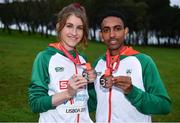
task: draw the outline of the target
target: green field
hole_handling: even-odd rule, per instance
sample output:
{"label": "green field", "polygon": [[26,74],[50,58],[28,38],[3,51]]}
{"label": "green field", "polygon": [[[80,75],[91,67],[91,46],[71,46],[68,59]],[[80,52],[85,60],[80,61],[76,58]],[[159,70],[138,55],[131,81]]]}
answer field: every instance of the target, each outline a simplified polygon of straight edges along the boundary
{"label": "green field", "polygon": [[[52,37],[46,38],[39,35],[34,35],[30,36],[25,33],[21,34],[14,32],[10,35],[0,30],[0,90],[0,122],[6,121],[17,122],[27,122],[38,121],[38,114],[32,113],[28,105],[27,98],[27,88],[30,81],[31,75],[31,70],[33,61],[37,53],[47,47],[48,43],[56,41],[56,37]],[[138,46],[134,47],[134,48],[140,51],[149,55],[153,58],[157,65],[161,75],[170,96],[172,98],[173,108],[171,113],[167,115],[161,115],[153,116],[153,121],[162,122],[169,122],[180,121],[180,88],[180,77],[178,77],[180,73],[180,49],[176,49],[153,47],[142,47]],[[105,47],[103,44],[96,42],[89,42],[88,47],[83,51],[88,57],[91,63],[101,54],[105,51]]]}

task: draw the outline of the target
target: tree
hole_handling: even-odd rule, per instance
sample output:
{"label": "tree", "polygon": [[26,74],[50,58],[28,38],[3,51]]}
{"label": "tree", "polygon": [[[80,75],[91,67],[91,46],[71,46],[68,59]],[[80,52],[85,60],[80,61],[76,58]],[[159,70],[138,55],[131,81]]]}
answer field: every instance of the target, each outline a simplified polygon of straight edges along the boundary
{"label": "tree", "polygon": [[13,23],[12,9],[12,5],[9,3],[5,4],[0,4],[0,8],[1,14],[0,15],[1,21],[4,25],[4,30],[3,28],[4,32],[7,28],[9,34],[11,34],[11,30],[9,26]]}

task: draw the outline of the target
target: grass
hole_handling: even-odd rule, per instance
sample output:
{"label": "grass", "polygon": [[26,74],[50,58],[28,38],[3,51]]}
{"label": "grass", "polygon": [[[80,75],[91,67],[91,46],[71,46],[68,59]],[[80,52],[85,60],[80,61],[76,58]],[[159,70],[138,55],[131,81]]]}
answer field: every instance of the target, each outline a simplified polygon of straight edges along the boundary
{"label": "grass", "polygon": [[[55,37],[44,38],[37,34],[29,36],[29,35],[25,33],[21,34],[14,32],[10,35],[0,30],[0,90],[0,122],[10,121],[13,122],[29,122],[38,121],[38,114],[32,113],[28,105],[27,98],[27,88],[30,81],[32,64],[35,57],[39,51],[45,49],[49,43],[56,41]],[[171,113],[167,115],[159,115],[153,116],[153,121],[161,122],[165,122],[180,121],[179,115],[180,113],[180,97],[179,99],[180,91],[178,88],[180,88],[180,78],[177,76],[180,72],[180,57],[178,57],[180,53],[180,49],[175,49],[155,47],[147,47],[137,46],[134,48],[151,56],[156,63],[162,78],[164,82],[169,94],[172,99],[173,109]],[[88,56],[89,61],[92,62],[101,54],[105,52],[105,47],[103,44],[96,42],[90,42],[86,50],[82,51]],[[91,113],[92,117],[95,114]]]}

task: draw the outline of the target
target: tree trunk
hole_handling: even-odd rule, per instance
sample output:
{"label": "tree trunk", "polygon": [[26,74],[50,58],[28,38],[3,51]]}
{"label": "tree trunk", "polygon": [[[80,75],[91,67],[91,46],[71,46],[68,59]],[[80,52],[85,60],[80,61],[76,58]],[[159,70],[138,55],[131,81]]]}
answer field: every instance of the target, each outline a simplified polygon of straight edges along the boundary
{"label": "tree trunk", "polygon": [[148,32],[145,28],[143,37],[144,45],[146,45],[147,47],[148,43]]}
{"label": "tree trunk", "polygon": [[21,27],[19,23],[16,23],[18,27],[19,33],[22,33],[22,31]]}
{"label": "tree trunk", "polygon": [[156,32],[157,40],[157,45],[160,45],[160,36],[159,32]]}
{"label": "tree trunk", "polygon": [[28,31],[28,35],[31,35],[31,31],[30,26],[31,25],[27,24]]}

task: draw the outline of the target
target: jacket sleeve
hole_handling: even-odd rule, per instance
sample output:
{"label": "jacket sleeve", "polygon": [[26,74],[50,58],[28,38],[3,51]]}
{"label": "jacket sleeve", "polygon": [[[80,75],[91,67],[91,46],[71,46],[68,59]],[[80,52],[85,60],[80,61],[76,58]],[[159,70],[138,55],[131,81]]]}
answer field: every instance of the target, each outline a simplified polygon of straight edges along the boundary
{"label": "jacket sleeve", "polygon": [[[97,98],[94,84],[96,82],[88,84],[88,92],[89,96],[88,105],[89,112],[95,112],[97,107]],[[92,67],[93,65],[93,68],[95,68],[97,64],[99,59],[98,59],[93,63]],[[97,81],[96,79],[95,81]]]}
{"label": "jacket sleeve", "polygon": [[97,104],[96,91],[95,93],[94,83],[90,83],[92,84],[88,84],[88,92],[89,96],[88,105],[89,112],[93,112],[96,111]]}
{"label": "jacket sleeve", "polygon": [[52,103],[52,97],[48,95],[48,86],[49,80],[48,67],[48,63],[49,61],[42,52],[38,54],[34,62],[32,72],[31,82],[28,88],[28,93],[29,99],[28,97],[29,104],[33,112],[38,112],[38,113],[47,111],[48,110],[53,108]]}
{"label": "jacket sleeve", "polygon": [[140,89],[134,86],[130,93],[126,95],[126,97],[131,103],[133,105],[142,113],[145,114],[168,114],[171,110],[171,100],[167,93],[166,89],[160,77],[159,73],[155,64],[152,59],[148,56],[141,58],[140,59],[142,65],[143,79],[145,90],[146,91],[143,91]]}

